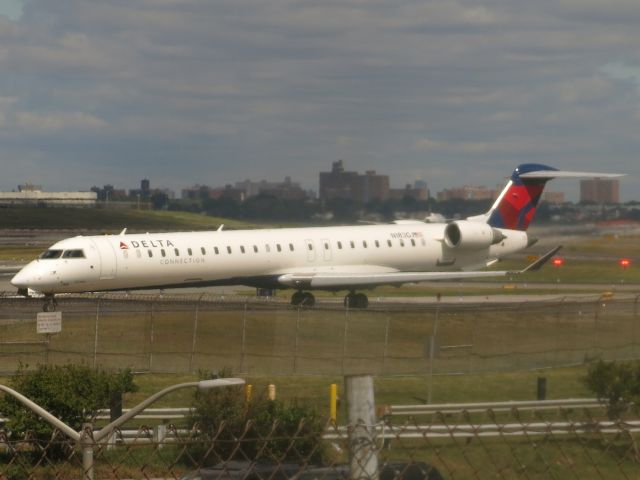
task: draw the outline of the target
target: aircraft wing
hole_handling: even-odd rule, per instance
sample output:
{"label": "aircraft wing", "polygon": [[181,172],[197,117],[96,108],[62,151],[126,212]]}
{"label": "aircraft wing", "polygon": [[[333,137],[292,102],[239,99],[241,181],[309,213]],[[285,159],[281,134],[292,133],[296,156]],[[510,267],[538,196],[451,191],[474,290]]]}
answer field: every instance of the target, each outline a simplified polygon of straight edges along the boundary
{"label": "aircraft wing", "polygon": [[300,288],[316,288],[320,289],[370,287],[382,285],[396,285],[409,283],[444,280],[459,280],[473,278],[481,278],[498,277],[524,273],[540,269],[562,246],[558,246],[548,252],[525,268],[519,271],[456,271],[434,272],[395,272],[373,273],[325,272],[320,272],[300,274],[284,274],[278,277],[278,282],[289,287]]}

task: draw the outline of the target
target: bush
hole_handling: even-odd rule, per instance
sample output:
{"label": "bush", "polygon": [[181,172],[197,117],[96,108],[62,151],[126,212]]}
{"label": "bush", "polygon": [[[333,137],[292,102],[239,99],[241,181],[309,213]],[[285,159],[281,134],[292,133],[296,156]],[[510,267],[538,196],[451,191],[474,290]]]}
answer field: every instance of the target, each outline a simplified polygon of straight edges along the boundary
{"label": "bush", "polygon": [[[113,373],[93,369],[85,365],[46,366],[42,365],[31,371],[22,364],[10,382],[9,386],[45,409],[78,432],[83,423],[92,419],[100,408],[106,408],[114,394],[137,390],[132,374],[129,370]],[[52,440],[53,427],[11,396],[5,395],[0,400],[0,411],[9,419],[8,426],[12,436],[21,438],[28,434],[46,446]],[[52,459],[61,458],[66,454],[61,447],[47,449],[47,458]]]}
{"label": "bush", "polygon": [[[322,459],[321,440],[326,420],[319,415],[316,410],[307,404],[296,401],[285,403],[278,400],[272,401],[267,398],[266,390],[247,401],[244,386],[213,389],[209,391],[199,391],[195,393],[191,421],[198,429],[197,438],[190,448],[190,453],[199,465],[212,465],[225,461],[250,459],[259,462],[282,462],[287,461],[317,463]],[[213,375],[209,378],[218,378],[222,375]]]}
{"label": "bush", "polygon": [[608,417],[613,420],[618,419],[631,408],[638,405],[640,398],[640,362],[607,362],[599,360],[593,364],[589,366],[585,381],[586,386],[595,394],[600,401],[606,402]]}

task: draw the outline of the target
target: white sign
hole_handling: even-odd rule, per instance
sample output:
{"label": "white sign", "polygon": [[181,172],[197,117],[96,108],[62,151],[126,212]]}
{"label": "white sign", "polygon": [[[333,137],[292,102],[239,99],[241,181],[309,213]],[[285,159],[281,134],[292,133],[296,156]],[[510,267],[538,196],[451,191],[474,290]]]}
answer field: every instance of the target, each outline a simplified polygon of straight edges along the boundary
{"label": "white sign", "polygon": [[57,333],[61,332],[62,328],[62,312],[41,312],[37,314],[37,334],[50,334]]}

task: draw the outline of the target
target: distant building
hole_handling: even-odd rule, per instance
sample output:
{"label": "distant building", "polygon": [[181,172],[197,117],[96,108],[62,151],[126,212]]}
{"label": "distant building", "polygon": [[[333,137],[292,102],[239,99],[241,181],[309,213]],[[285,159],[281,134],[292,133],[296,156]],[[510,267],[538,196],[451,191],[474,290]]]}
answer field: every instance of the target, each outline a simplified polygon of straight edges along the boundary
{"label": "distant building", "polygon": [[475,200],[479,200],[496,199],[499,192],[496,190],[489,189],[483,186],[473,186],[465,185],[465,186],[447,189],[437,193],[437,201],[444,201],[456,199]]}
{"label": "distant building", "polygon": [[565,203],[565,196],[564,192],[556,192],[551,191],[543,193],[543,201],[546,203],[557,205]]}
{"label": "distant building", "polygon": [[374,200],[385,200],[389,198],[389,179],[388,175],[379,175],[373,170],[368,171],[363,175],[353,172],[345,171],[343,161],[339,160],[332,163],[332,168],[330,172],[321,172],[319,175],[319,196],[321,200],[344,199],[364,203]]}
{"label": "distant building", "polygon": [[308,198],[308,194],[301,188],[300,184],[291,181],[290,177],[286,176],[283,182],[269,182],[265,180],[256,182],[248,180],[241,182],[236,182],[235,187],[237,189],[244,190],[246,198],[257,196],[261,194],[266,194],[282,200],[304,200]]}
{"label": "distant building", "polygon": [[246,195],[243,189],[236,188],[230,185],[227,185],[224,187],[212,189],[209,192],[209,198],[217,200],[223,198],[232,200],[238,203],[243,203],[246,199]]}
{"label": "distant building", "polygon": [[619,203],[619,180],[615,179],[609,179],[593,178],[595,179],[582,180],[580,183],[580,202],[602,204],[615,203]]}
{"label": "distant building", "polygon": [[97,196],[96,192],[45,192],[38,186],[27,184],[18,186],[18,192],[0,192],[0,206],[6,207],[11,206],[31,206],[54,207],[92,207],[96,206]]}
{"label": "distant building", "polygon": [[416,200],[429,200],[429,191],[427,187],[425,182],[421,181],[416,181],[413,186],[411,184],[407,184],[404,188],[395,189],[393,188],[389,190],[389,198],[394,199],[401,200],[405,198],[412,198]]}

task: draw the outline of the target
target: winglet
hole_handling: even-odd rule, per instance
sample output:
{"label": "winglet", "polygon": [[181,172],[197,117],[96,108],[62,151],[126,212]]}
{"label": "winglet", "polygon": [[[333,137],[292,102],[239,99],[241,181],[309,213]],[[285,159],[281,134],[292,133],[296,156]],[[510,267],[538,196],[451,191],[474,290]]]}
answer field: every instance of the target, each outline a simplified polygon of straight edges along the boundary
{"label": "winglet", "polygon": [[519,274],[538,270],[551,258],[562,248],[562,245],[559,245],[543,255],[535,261],[530,264],[525,268],[517,272],[513,272]]}

